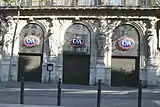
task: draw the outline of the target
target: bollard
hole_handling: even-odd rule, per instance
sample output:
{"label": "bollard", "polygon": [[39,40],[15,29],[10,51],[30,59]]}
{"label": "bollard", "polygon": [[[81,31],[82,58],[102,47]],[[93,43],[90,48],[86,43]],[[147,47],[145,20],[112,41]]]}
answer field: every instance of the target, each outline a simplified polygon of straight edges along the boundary
{"label": "bollard", "polygon": [[21,84],[20,97],[20,104],[24,104],[24,77],[21,77]]}
{"label": "bollard", "polygon": [[49,76],[48,81],[49,85],[51,81],[51,71],[49,71]]}
{"label": "bollard", "polygon": [[98,85],[97,98],[97,107],[100,107],[101,95],[101,80],[98,80]]}
{"label": "bollard", "polygon": [[57,99],[57,106],[60,106],[61,104],[61,80],[60,78],[58,82],[58,86]]}
{"label": "bollard", "polygon": [[142,99],[142,82],[143,81],[139,80],[139,84],[138,93],[138,107],[141,107]]}

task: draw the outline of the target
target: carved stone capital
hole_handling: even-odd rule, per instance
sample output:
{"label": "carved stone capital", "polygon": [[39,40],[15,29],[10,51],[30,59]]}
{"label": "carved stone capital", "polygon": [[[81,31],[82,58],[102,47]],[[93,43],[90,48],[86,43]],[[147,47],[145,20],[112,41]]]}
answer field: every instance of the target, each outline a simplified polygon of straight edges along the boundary
{"label": "carved stone capital", "polygon": [[101,19],[99,22],[99,30],[100,34],[102,34],[106,36],[105,34],[106,34],[108,26],[107,20]]}
{"label": "carved stone capital", "polygon": [[53,25],[54,22],[52,21],[55,19],[49,19],[45,22],[47,22],[48,31],[48,35],[52,35],[54,33],[53,28],[54,30]]}
{"label": "carved stone capital", "polygon": [[34,22],[34,18],[32,16],[28,18],[30,19],[27,20],[27,24],[28,23]]}
{"label": "carved stone capital", "polygon": [[154,18],[150,18],[147,22],[146,20],[146,25],[147,29],[155,29],[156,27],[156,25],[159,20],[160,19]]}

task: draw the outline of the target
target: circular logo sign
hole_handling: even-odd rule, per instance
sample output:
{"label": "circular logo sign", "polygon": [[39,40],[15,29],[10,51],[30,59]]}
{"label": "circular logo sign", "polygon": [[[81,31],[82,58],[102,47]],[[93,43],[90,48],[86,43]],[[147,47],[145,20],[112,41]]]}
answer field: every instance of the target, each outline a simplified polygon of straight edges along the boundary
{"label": "circular logo sign", "polygon": [[123,50],[128,50],[134,48],[135,43],[133,39],[128,37],[123,37],[119,39],[118,42],[118,47],[122,49]]}
{"label": "circular logo sign", "polygon": [[70,42],[71,46],[76,47],[83,47],[85,44],[85,40],[84,42],[83,38],[79,37],[75,37],[71,39]]}
{"label": "circular logo sign", "polygon": [[39,38],[35,36],[31,35],[30,36],[26,36],[24,39],[24,45],[28,47],[33,47],[39,44]]}

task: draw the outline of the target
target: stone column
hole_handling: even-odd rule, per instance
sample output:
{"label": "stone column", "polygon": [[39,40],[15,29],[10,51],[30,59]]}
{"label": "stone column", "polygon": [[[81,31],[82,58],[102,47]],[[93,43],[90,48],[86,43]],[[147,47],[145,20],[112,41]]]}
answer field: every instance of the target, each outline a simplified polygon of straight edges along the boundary
{"label": "stone column", "polygon": [[147,84],[150,85],[156,85],[157,83],[157,63],[155,58],[157,53],[157,36],[156,32],[155,25],[157,21],[158,20],[153,19],[151,21],[150,19],[148,23],[147,24],[147,29],[148,29],[146,34],[147,38],[147,46],[148,44],[147,49],[147,64],[146,62],[147,68],[146,66],[147,74]]}

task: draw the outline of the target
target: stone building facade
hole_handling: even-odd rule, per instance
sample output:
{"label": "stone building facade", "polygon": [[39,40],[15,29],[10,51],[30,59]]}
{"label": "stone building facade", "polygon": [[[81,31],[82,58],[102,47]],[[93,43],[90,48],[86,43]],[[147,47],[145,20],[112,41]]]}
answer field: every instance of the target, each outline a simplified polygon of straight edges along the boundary
{"label": "stone building facade", "polygon": [[[0,78],[1,82],[6,81],[18,81],[22,71],[27,72],[26,70],[33,69],[36,65],[33,63],[39,64],[36,70],[40,70],[40,73],[32,73],[30,74],[24,73],[25,78],[30,78],[25,80],[28,81],[48,83],[49,75],[47,68],[47,64],[53,64],[53,70],[51,74],[50,82],[56,83],[60,77],[64,83],[83,84],[95,85],[100,78],[104,85],[114,85],[113,81],[117,78],[118,81],[121,81],[120,74],[116,77],[112,72],[113,65],[123,67],[124,65],[125,70],[134,68],[137,73],[133,77],[136,81],[142,80],[143,84],[156,85],[160,82],[159,77],[160,58],[159,51],[160,47],[159,42],[160,27],[159,29],[160,21],[159,23],[160,9],[157,7],[151,8],[145,7],[117,7],[113,6],[109,7],[105,6],[97,7],[89,7],[91,6],[82,7],[78,6],[68,7],[62,6],[64,7],[48,7],[36,8],[32,7],[20,9],[20,16],[17,16],[18,8],[2,8],[0,11],[3,12],[5,19],[1,26],[5,26],[5,31],[1,33],[1,39],[3,42],[1,49]],[[28,45],[24,44],[25,40],[30,40],[24,38],[32,35],[38,38],[35,46],[31,46],[31,41],[27,42]],[[89,73],[83,72],[83,75],[79,74],[76,70],[81,68],[81,67]],[[81,46],[81,42],[86,42],[82,46],[74,47],[79,43]],[[80,80],[86,79],[85,83],[75,79],[79,77]],[[84,60],[80,60],[84,57],[77,58],[81,54],[85,56]],[[19,18],[16,30],[17,17]],[[38,75],[40,79],[34,80]],[[15,42],[13,48],[13,37]],[[74,60],[72,56],[77,55]],[[40,56],[38,57],[27,57],[29,56]],[[120,84],[119,82],[115,82],[116,85]],[[12,52],[13,50],[13,57],[11,60]],[[128,74],[129,79],[133,76],[129,75]],[[80,64],[77,60],[82,61]],[[117,61],[119,65],[115,65]],[[30,59],[30,62],[25,62]],[[133,61],[134,62],[128,62],[126,61]],[[74,69],[76,73],[74,75]],[[65,75],[71,75],[66,77]],[[68,71],[73,69],[73,71]],[[73,78],[69,80],[68,78]],[[27,58],[27,60],[23,59]]]}

